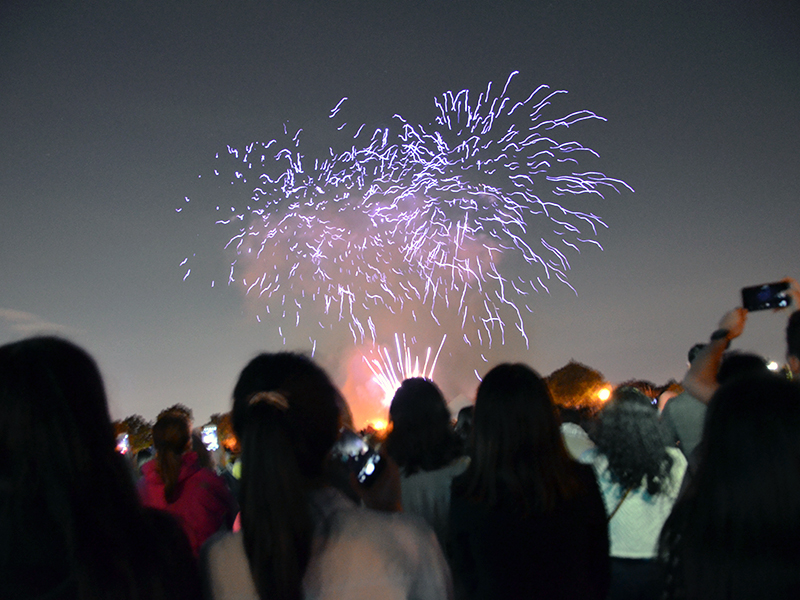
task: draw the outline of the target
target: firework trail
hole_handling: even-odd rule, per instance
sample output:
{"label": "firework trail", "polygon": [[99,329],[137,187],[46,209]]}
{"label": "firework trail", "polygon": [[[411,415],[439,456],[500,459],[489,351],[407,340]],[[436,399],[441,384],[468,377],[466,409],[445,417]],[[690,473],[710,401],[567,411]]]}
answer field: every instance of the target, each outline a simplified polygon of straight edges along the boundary
{"label": "firework trail", "polygon": [[428,347],[424,362],[420,369],[419,356],[412,356],[411,348],[407,346],[405,333],[402,337],[402,348],[399,334],[395,334],[396,359],[393,359],[388,348],[378,348],[378,358],[370,358],[364,355],[364,360],[373,374],[373,379],[381,389],[383,393],[382,404],[388,407],[391,403],[394,394],[405,379],[419,377],[433,380],[433,373],[446,338],[446,333],[442,338],[439,348],[431,362],[431,348]]}
{"label": "firework trail", "polygon": [[[553,117],[555,97],[566,92],[542,85],[527,96],[514,101],[507,92],[515,71],[497,93],[491,83],[476,97],[467,90],[447,92],[435,100],[435,117],[425,126],[394,115],[394,126],[374,129],[345,119],[346,97],[328,114],[337,140],[324,157],[308,158],[301,153],[301,130],[285,129],[277,138],[220,153],[214,174],[235,189],[231,206],[217,205],[215,225],[227,231],[225,249],[231,259],[223,283],[238,287],[261,304],[257,318],[268,315],[284,341],[301,325],[315,324],[311,342],[345,324],[355,343],[384,339],[395,331],[398,316],[410,317],[421,331],[456,331],[467,346],[503,344],[508,329],[528,343],[525,323],[534,296],[556,282],[569,286],[570,261],[588,246],[601,248],[597,232],[607,226],[590,208],[609,191],[631,190],[622,180],[579,168],[579,160],[599,158],[595,152],[570,138],[571,127],[585,120],[606,120],[587,110]],[[184,280],[190,275],[193,259],[185,258]]]}

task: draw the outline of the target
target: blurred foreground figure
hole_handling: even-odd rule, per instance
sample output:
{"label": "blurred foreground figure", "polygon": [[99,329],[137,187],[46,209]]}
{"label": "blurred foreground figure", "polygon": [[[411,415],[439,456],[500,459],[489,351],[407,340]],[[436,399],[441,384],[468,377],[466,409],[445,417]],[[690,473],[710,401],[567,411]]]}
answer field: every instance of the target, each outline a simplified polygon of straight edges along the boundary
{"label": "blurred foreground figure", "polygon": [[[298,354],[260,354],[244,368],[234,389],[233,427],[242,446],[241,501],[241,531],[211,539],[201,555],[209,596],[215,600],[244,599],[279,600],[309,598],[340,598],[374,600],[381,598],[439,599],[451,597],[451,584],[446,562],[433,532],[424,523],[401,514],[375,511],[359,507],[325,481],[325,460],[339,433],[341,396],[325,373],[312,361]],[[398,477],[396,466],[383,472]],[[374,483],[373,491],[382,489],[382,480]]]}
{"label": "blurred foreground figure", "polygon": [[608,515],[612,574],[611,591],[608,600],[638,600],[655,599],[659,597],[661,581],[656,560],[658,537],[678,495],[687,466],[687,460],[677,448],[667,447],[659,425],[657,409],[648,397],[633,387],[622,387],[615,390],[610,400],[600,411],[593,438],[597,446],[581,455],[581,461],[592,465],[595,470]]}
{"label": "blurred foreground figure", "polygon": [[453,545],[452,562],[457,593],[460,597],[485,599],[504,598],[590,599],[605,600],[609,587],[609,547],[605,508],[592,469],[571,459],[564,445],[554,407],[546,383],[533,370],[522,364],[501,364],[486,374],[478,389],[474,417],[474,446],[472,461],[466,471],[453,481],[450,518],[450,534]]}
{"label": "blurred foreground figure", "polygon": [[55,337],[32,338],[0,347],[0,598],[6,600],[40,598],[54,599],[171,600],[196,598],[199,592],[195,563],[186,539],[178,524],[169,515],[141,507],[122,457],[118,455],[101,376],[91,356],[73,344]]}
{"label": "blurred foreground figure", "polygon": [[144,465],[142,470],[143,476],[138,483],[138,489],[143,505],[167,511],[175,517],[184,529],[195,554],[209,537],[222,528],[230,530],[237,511],[236,502],[224,481],[209,468],[200,467],[198,453],[191,450],[190,423],[184,415],[176,413],[166,413],[157,420],[153,428],[153,441],[156,452],[156,458]]}
{"label": "blurred foreground figure", "polygon": [[666,569],[666,599],[736,600],[800,598],[800,388],[774,375],[736,379],[721,387],[711,399],[699,453],[698,470],[674,508],[661,533],[659,553]]}

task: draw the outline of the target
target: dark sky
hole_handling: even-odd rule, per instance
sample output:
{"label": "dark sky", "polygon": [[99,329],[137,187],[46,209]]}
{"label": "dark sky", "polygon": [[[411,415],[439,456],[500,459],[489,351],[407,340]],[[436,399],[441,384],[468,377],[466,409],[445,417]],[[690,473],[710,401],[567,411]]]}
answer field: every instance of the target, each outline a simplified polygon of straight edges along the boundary
{"label": "dark sky", "polygon": [[[512,340],[489,360],[524,360],[545,375],[573,358],[599,369],[612,381],[643,377],[658,383],[682,376],[687,348],[707,337],[724,311],[738,304],[741,286],[798,276],[800,204],[800,10],[796,2],[597,2],[592,0],[471,2],[443,1],[172,2],[136,1],[68,3],[6,0],[0,12],[0,343],[41,332],[56,332],[76,340],[96,356],[107,379],[113,417],[140,413],[149,418],[176,401],[194,407],[197,420],[227,409],[236,373],[256,351],[280,349],[269,318],[258,324],[239,291],[211,286],[204,273],[183,281],[182,259],[198,251],[208,272],[229,263],[211,221],[175,214],[185,196],[212,198],[216,189],[197,176],[213,170],[217,152],[273,136],[284,123],[303,128],[308,151],[327,146],[328,111],[345,95],[350,113],[378,128],[392,126],[395,112],[422,123],[433,118],[433,99],[450,90],[484,90],[489,80],[500,86],[516,69],[515,88],[523,97],[542,83],[570,92],[557,100],[562,111],[589,109],[608,120],[575,126],[574,137],[600,154],[595,168],[628,183],[636,193],[609,194],[591,207],[609,227],[598,237],[605,251],[587,251],[573,261],[568,280],[578,293],[558,284],[536,299],[527,321],[530,349]],[[450,331],[436,373],[449,397],[472,396],[477,381],[473,373],[488,370],[479,352],[457,345],[458,331]],[[752,314],[738,346],[782,361],[785,314]],[[354,351],[345,334],[319,338],[315,355],[344,386]]]}

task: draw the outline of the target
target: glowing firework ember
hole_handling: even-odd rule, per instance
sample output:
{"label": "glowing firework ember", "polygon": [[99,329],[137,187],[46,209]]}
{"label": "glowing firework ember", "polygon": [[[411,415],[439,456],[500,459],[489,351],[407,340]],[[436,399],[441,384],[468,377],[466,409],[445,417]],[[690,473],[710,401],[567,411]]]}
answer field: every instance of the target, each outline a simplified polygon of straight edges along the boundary
{"label": "glowing firework ember", "polygon": [[384,406],[389,406],[395,392],[400,386],[403,380],[415,377],[423,377],[432,380],[435,367],[447,335],[443,335],[438,351],[431,362],[431,347],[428,348],[422,368],[420,368],[419,357],[412,357],[411,350],[407,345],[405,333],[402,337],[402,349],[398,334],[395,334],[395,342],[397,354],[397,360],[392,359],[390,352],[387,348],[378,348],[379,359],[368,359],[365,355],[364,359],[373,374],[373,381],[378,384],[383,392],[382,402]]}
{"label": "glowing firework ember", "polygon": [[[325,156],[310,158],[300,153],[301,130],[284,130],[282,136],[223,152],[214,173],[232,186],[233,203],[216,207],[215,226],[225,230],[230,261],[224,277],[228,286],[238,286],[259,304],[257,320],[268,315],[284,342],[302,326],[313,325],[312,342],[345,323],[355,343],[380,342],[382,325],[390,323],[394,332],[399,315],[413,319],[415,332],[460,331],[461,341],[470,346],[490,347],[495,342],[504,343],[508,327],[528,343],[525,321],[535,295],[556,281],[569,286],[570,261],[586,247],[601,247],[597,231],[607,226],[590,208],[607,191],[630,187],[597,171],[579,170],[578,158],[597,158],[596,152],[565,136],[580,121],[605,119],[585,110],[553,118],[551,103],[562,91],[542,86],[517,101],[507,94],[514,72],[497,94],[491,84],[475,98],[468,90],[446,93],[435,100],[435,118],[427,125],[413,123],[395,114],[396,127],[372,129],[360,122],[348,123],[344,118],[345,98],[329,114],[337,141]],[[193,258],[182,261],[188,278]]]}

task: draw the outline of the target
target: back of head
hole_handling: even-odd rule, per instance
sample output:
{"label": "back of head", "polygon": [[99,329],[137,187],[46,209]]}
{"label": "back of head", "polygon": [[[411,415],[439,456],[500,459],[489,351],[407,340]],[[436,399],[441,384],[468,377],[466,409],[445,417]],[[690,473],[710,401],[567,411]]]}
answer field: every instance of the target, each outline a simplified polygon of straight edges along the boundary
{"label": "back of head", "polygon": [[308,493],[320,484],[325,457],[338,436],[340,394],[323,370],[305,356],[291,353],[260,354],[244,368],[234,389],[233,427],[242,446],[241,511],[245,548],[258,592],[262,598],[301,598],[301,580],[309,559],[312,528],[308,505]]}
{"label": "back of head", "polygon": [[736,378],[741,377],[759,375],[769,375],[770,372],[767,366],[767,361],[761,356],[751,353],[735,351],[729,351],[724,354],[717,375],[717,380],[720,385],[724,384]]}
{"label": "back of head", "polygon": [[404,380],[395,393],[390,408],[390,414],[392,429],[386,441],[387,451],[408,476],[420,470],[431,471],[448,465],[458,455],[459,449],[458,439],[451,425],[450,413],[440,390],[432,381],[422,378],[413,378]]}
{"label": "back of head", "polygon": [[4,462],[2,468],[21,468],[34,465],[42,485],[51,480],[77,485],[87,477],[96,461],[105,459],[116,445],[107,409],[106,398],[100,373],[91,357],[84,351],[70,342],[52,337],[28,338],[0,348],[0,381],[2,400],[0,407],[0,442],[7,457],[14,460]]}
{"label": "back of head", "polygon": [[712,399],[707,412],[698,470],[685,493],[676,505],[662,532],[660,552],[669,563],[677,566],[673,575],[680,596],[687,590],[691,597],[723,598],[794,597],[800,586],[800,477],[800,389],[780,377],[769,375],[736,378],[720,388]]}
{"label": "back of head", "polygon": [[648,492],[653,495],[659,493],[668,481],[673,462],[666,449],[659,424],[657,410],[649,397],[636,388],[623,386],[615,390],[610,399],[600,412],[593,435],[598,451],[606,457],[612,480],[627,488],[637,489],[644,481]]}
{"label": "back of head", "polygon": [[[79,598],[104,598],[165,597],[163,572],[153,568],[157,557],[163,555],[160,548],[145,556],[147,528],[130,475],[117,452],[100,373],[92,357],[71,342],[53,337],[35,337],[0,347],[0,480],[12,493],[2,513],[2,528],[9,536],[0,547],[0,562],[4,575],[2,585],[35,586],[39,594],[45,594],[51,586],[66,586]],[[43,566],[35,580],[29,578],[31,565]]]}
{"label": "back of head", "polygon": [[177,498],[178,493],[177,487],[181,466],[181,457],[188,450],[190,439],[190,425],[185,415],[177,412],[161,414],[153,427],[153,444],[156,451],[157,470],[164,483],[164,492],[166,501],[172,504]]}
{"label": "back of head", "polygon": [[492,506],[508,500],[523,511],[552,509],[559,500],[567,498],[577,491],[580,485],[573,477],[573,465],[563,444],[558,421],[548,388],[543,379],[525,364],[506,364],[497,365],[485,376],[478,389],[475,405],[473,430],[474,450],[473,460],[462,481],[468,482],[464,493]]}

